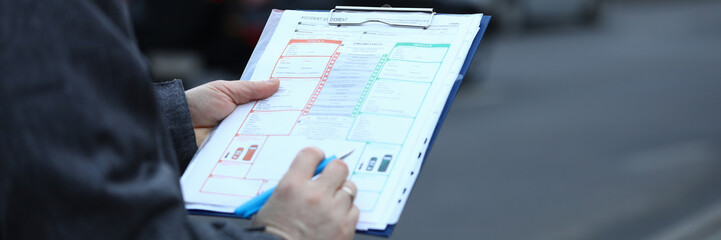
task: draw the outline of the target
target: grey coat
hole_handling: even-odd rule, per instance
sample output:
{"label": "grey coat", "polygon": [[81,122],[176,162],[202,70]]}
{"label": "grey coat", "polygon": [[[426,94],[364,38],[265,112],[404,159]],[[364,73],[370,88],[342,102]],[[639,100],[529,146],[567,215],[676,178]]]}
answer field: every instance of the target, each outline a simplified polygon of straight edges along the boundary
{"label": "grey coat", "polygon": [[0,0],[0,239],[277,239],[267,234],[246,231],[229,223],[196,223],[189,219],[185,210],[179,184],[179,176],[196,150],[193,132],[181,81],[151,84],[152,78],[148,66],[136,45],[124,0],[45,0]]}

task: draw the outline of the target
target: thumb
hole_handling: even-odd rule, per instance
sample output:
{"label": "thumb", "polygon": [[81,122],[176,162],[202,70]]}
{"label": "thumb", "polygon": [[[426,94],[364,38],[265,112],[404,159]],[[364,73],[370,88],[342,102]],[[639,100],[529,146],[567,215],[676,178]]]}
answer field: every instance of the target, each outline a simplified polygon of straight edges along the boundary
{"label": "thumb", "polygon": [[222,92],[224,92],[230,96],[234,103],[238,105],[249,102],[253,100],[263,99],[271,96],[278,90],[279,86],[279,80],[275,79],[264,81],[250,81],[246,80],[228,81],[222,81],[224,87],[220,88],[226,90]]}

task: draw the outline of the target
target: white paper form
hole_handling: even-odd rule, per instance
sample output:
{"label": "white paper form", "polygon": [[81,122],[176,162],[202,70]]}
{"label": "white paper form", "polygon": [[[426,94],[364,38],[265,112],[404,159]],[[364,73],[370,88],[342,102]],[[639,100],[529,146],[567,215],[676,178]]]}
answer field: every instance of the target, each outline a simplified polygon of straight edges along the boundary
{"label": "white paper form", "polygon": [[[432,132],[458,72],[470,46],[467,36],[478,31],[481,15],[436,15],[430,28],[393,27],[380,23],[371,23],[360,26],[332,26],[327,24],[328,12],[285,11],[266,47],[258,59],[250,79],[255,80],[279,79],[281,83],[278,93],[267,99],[240,106],[220,124],[203,148],[198,153],[180,180],[188,208],[212,210],[232,209],[277,183],[298,151],[307,146],[318,146],[330,155],[352,148],[357,150],[345,160],[351,169],[350,179],[360,188],[355,203],[361,210],[359,229],[383,229],[402,209],[395,199],[404,196],[398,191],[408,186],[409,178],[407,172],[419,165],[416,155]],[[400,16],[407,20],[427,21],[421,14],[396,14],[377,13],[386,18]],[[335,13],[334,18],[351,17],[358,13]]]}

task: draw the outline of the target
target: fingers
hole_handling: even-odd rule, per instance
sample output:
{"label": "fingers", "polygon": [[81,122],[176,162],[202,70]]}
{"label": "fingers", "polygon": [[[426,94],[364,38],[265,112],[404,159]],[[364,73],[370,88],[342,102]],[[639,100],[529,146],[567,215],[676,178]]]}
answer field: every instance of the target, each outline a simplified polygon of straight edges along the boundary
{"label": "fingers", "polygon": [[[339,160],[335,160],[328,164],[316,181],[312,181],[315,168],[324,158],[324,154],[320,149],[311,147],[300,151],[291,165],[289,170],[283,178],[274,192],[253,221],[254,225],[265,225],[267,231],[289,239],[352,239],[359,219],[360,211],[352,202],[358,191],[356,184],[346,180],[349,170],[346,164]],[[283,230],[275,233],[273,228]]]}
{"label": "fingers", "polygon": [[253,100],[262,99],[266,98],[274,94],[279,89],[279,80],[275,79],[273,79],[266,81],[246,81],[242,80],[232,81],[217,81],[219,86],[216,87],[229,96],[233,101],[237,105],[249,102]]}
{"label": "fingers", "polygon": [[194,132],[197,146],[200,147],[210,133],[212,129],[213,128],[194,128]]}
{"label": "fingers", "polygon": [[335,194],[335,198],[339,199],[341,201],[347,203],[348,207],[349,207],[353,206],[353,202],[356,196],[357,196],[358,190],[355,184],[351,181],[346,180],[338,190]]}
{"label": "fingers", "polygon": [[348,222],[349,220],[353,230],[353,231],[355,230],[355,226],[356,226],[359,220],[359,217],[360,213],[359,209],[355,204],[354,206],[352,203],[351,208],[347,216],[348,218]]}
{"label": "fingers", "polygon": [[315,169],[321,161],[325,158],[323,152],[319,149],[315,147],[308,147],[300,151],[292,163],[288,171],[283,179],[287,179],[292,181],[297,180],[310,180],[313,176]]}
{"label": "fingers", "polygon": [[325,186],[328,189],[334,192],[339,189],[340,189],[341,185],[345,182],[349,172],[347,165],[341,160],[337,159],[330,162],[325,168],[320,175],[316,181],[320,184]]}

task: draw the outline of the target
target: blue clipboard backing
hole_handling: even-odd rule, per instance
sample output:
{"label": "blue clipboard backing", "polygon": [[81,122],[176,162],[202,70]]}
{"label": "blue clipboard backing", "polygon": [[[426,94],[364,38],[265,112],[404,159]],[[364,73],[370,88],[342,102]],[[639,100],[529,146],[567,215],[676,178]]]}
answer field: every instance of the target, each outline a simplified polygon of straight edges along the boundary
{"label": "blue clipboard backing", "polygon": [[[479,30],[473,41],[463,65],[448,97],[428,145],[428,147],[421,166],[421,170],[430,151],[436,137],[445,119],[455,97],[471,63],[480,44],[482,38],[490,22],[491,16],[484,15],[481,20]],[[357,230],[356,233],[364,234],[382,237],[390,237],[394,229],[396,224],[392,224],[387,226],[385,230],[365,230],[363,231]],[[223,213],[201,210],[188,210],[189,214],[194,215],[217,216],[221,217],[242,218],[231,213]]]}

